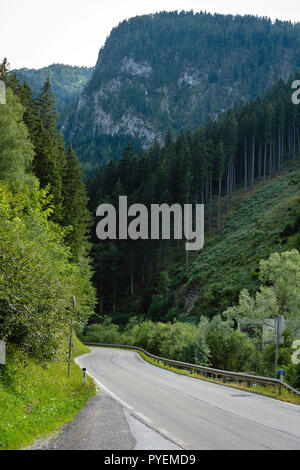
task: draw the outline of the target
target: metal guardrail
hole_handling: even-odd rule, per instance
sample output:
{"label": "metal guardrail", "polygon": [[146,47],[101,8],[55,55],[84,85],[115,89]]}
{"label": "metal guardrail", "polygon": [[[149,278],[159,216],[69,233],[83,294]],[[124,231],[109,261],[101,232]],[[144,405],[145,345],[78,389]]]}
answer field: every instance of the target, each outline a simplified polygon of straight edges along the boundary
{"label": "metal guardrail", "polygon": [[129,349],[143,352],[148,357],[157,362],[161,362],[165,365],[169,365],[190,370],[193,372],[201,372],[206,377],[212,377],[216,379],[221,378],[225,384],[229,379],[233,379],[239,383],[246,382],[249,387],[252,383],[272,385],[279,387],[279,391],[283,388],[299,396],[300,396],[300,392],[288,384],[278,379],[267,377],[253,375],[244,373],[221,370],[212,368],[205,366],[187,363],[160,357],[152,354],[142,348],[128,345],[108,344],[104,343],[82,342],[86,345],[91,346],[111,347],[112,348]]}

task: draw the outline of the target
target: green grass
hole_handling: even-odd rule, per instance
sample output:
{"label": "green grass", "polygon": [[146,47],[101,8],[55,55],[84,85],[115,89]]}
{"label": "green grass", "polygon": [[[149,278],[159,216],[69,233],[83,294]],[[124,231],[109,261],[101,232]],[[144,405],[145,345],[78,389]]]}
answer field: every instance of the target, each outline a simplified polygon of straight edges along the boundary
{"label": "green grass", "polygon": [[[72,362],[70,378],[67,374],[67,362],[63,360],[39,364],[16,349],[9,349],[6,366],[0,366],[0,450],[14,450],[23,448],[32,443],[35,439],[44,437],[57,430],[64,424],[72,420],[77,413],[84,407],[90,397],[95,394],[95,387],[93,382],[88,376],[87,385],[83,385],[82,372],[76,364]],[[75,338],[74,344],[73,357],[90,351]]]}

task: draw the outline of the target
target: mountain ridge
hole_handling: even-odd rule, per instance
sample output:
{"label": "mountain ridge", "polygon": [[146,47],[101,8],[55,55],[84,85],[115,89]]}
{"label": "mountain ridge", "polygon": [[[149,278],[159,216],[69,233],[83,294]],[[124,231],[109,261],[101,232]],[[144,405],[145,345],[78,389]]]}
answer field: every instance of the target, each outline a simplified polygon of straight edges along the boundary
{"label": "mountain ridge", "polygon": [[[165,12],[152,15],[137,16],[121,23],[113,29],[104,46],[100,50],[94,71],[81,96],[63,123],[62,129],[67,140],[71,140],[84,165],[95,169],[101,161],[106,161],[111,157],[118,158],[120,154],[116,147],[121,137],[146,148],[156,140],[162,141],[168,129],[177,134],[181,128],[193,130],[205,123],[209,117],[213,119],[239,101],[245,102],[259,96],[278,79],[286,80],[300,65],[299,47],[300,43],[300,24],[278,21],[274,23],[269,19],[250,16],[239,16],[184,12]],[[112,138],[111,152],[107,152],[103,142],[104,136]]]}
{"label": "mountain ridge", "polygon": [[95,67],[73,66],[67,64],[53,63],[51,65],[37,69],[24,67],[24,68],[14,70],[21,81],[26,80],[32,89],[35,95],[39,93],[46,80],[49,76],[51,83],[52,91],[55,98],[58,112],[63,115],[71,104],[78,99],[86,84],[90,78]]}

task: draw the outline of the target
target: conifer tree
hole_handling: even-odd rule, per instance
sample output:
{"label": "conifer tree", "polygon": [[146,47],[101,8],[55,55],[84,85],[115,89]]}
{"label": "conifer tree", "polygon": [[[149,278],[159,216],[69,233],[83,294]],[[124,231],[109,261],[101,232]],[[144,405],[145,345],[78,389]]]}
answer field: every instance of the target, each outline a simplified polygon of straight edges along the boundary
{"label": "conifer tree", "polygon": [[87,199],[85,187],[83,181],[83,173],[76,155],[71,145],[70,145],[67,151],[66,158],[66,163],[63,174],[63,185],[62,189],[63,197],[63,213],[62,224],[65,226],[72,226],[72,230],[66,237],[66,242],[70,247],[74,258],[78,259],[80,255],[83,255],[86,247],[87,247],[86,240],[88,226],[91,221],[89,213],[87,209]]}

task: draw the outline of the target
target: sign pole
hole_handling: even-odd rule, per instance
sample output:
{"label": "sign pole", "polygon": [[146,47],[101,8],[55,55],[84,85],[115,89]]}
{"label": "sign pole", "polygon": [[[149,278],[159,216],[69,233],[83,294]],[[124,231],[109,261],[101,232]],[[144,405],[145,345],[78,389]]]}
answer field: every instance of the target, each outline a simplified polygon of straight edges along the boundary
{"label": "sign pole", "polygon": [[[70,331],[70,337],[69,346],[68,363],[68,376],[70,376],[71,366],[71,361],[73,342],[73,338],[72,340],[73,332],[73,322],[71,318]],[[75,300],[75,296],[72,296],[73,305],[74,311],[75,313],[76,305]]]}
{"label": "sign pole", "polygon": [[275,341],[275,378],[277,378],[278,357],[278,347],[280,341],[280,344],[283,344],[284,339],[282,335],[285,330],[285,322],[284,318],[280,313],[279,315],[278,313],[276,322]]}

